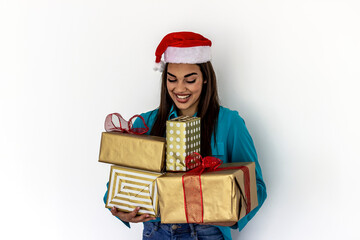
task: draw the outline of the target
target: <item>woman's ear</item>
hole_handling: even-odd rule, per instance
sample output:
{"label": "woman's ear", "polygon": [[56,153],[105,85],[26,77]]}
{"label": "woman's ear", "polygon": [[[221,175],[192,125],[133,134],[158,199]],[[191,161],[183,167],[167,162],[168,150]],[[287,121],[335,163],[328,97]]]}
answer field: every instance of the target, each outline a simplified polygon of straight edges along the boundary
{"label": "woman's ear", "polygon": [[206,84],[207,82],[207,80],[204,80],[203,84]]}

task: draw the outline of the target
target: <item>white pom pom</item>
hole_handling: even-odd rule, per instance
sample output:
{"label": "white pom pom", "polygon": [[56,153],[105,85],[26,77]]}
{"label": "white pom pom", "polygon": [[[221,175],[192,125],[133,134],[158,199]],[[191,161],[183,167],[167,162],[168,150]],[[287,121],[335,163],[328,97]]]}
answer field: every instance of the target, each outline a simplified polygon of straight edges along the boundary
{"label": "white pom pom", "polygon": [[165,63],[162,61],[158,62],[160,63],[155,63],[153,69],[154,71],[158,71],[162,72],[163,71],[165,67]]}

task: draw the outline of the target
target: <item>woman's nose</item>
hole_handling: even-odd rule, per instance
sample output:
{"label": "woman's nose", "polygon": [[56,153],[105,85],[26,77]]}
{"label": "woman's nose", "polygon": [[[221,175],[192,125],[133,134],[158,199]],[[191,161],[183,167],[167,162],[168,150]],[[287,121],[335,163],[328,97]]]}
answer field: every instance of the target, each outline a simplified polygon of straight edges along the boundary
{"label": "woman's nose", "polygon": [[186,91],[186,87],[183,81],[178,81],[178,83],[176,87],[177,92],[182,92]]}

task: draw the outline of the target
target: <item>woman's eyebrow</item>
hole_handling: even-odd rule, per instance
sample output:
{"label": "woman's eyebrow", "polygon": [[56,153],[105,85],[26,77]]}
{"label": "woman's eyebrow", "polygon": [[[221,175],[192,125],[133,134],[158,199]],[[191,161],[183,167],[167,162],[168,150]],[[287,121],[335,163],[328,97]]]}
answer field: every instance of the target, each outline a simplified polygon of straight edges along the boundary
{"label": "woman's eyebrow", "polygon": [[189,77],[193,75],[197,75],[198,74],[194,72],[189,74],[188,74],[184,76],[185,78]]}
{"label": "woman's eyebrow", "polygon": [[173,77],[177,77],[176,76],[168,72],[166,73]]}
{"label": "woman's eyebrow", "polygon": [[[190,73],[185,75],[184,78],[190,77],[190,76],[194,75],[198,75],[198,74],[194,72],[195,73]],[[176,78],[176,76],[175,75],[168,72],[167,72],[169,75]]]}
{"label": "woman's eyebrow", "polygon": [[[187,74],[183,77],[185,78],[189,77],[193,75],[198,75],[198,74],[194,72],[192,73]],[[166,73],[173,77],[177,77],[176,76],[168,72]]]}

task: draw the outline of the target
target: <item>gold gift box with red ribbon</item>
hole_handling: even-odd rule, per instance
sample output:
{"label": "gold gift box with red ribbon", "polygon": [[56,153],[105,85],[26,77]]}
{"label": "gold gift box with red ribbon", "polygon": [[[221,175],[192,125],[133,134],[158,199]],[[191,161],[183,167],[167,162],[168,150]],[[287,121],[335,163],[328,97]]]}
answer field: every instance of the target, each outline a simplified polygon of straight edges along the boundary
{"label": "gold gift box with red ribbon", "polygon": [[165,146],[166,142],[165,138],[147,135],[138,135],[116,132],[103,132],[102,134],[99,158],[99,161],[123,166],[157,172],[162,172],[165,164]]}
{"label": "gold gift box with red ribbon", "polygon": [[162,223],[202,223],[223,222],[238,221],[258,205],[255,167],[255,163],[251,162],[242,162],[238,163],[233,163],[223,164],[219,167],[205,172],[201,174],[177,173],[167,173],[157,179],[161,220]]}
{"label": "gold gift box with red ribbon", "polygon": [[[165,160],[165,151],[166,139],[163,137],[144,135],[149,129],[146,125],[143,117],[139,115],[134,116],[127,122],[119,113],[114,113],[107,116],[105,122],[105,130],[108,131],[102,133],[99,157],[99,161],[123,166],[157,172],[161,172],[164,170]],[[138,116],[143,122],[144,128],[132,128],[132,120]],[[117,118],[118,125],[113,120]]]}

